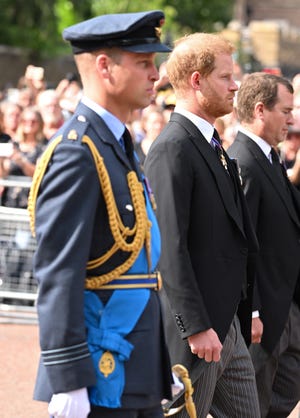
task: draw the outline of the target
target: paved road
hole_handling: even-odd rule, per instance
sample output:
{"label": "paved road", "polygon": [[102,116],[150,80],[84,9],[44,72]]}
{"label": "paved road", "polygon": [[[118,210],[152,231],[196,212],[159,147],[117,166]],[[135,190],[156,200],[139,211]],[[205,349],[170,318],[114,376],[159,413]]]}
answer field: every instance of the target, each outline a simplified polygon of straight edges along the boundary
{"label": "paved road", "polygon": [[[39,354],[38,333],[37,325],[0,324],[0,410],[1,418],[48,418],[47,409],[46,404],[32,400],[32,395]],[[299,418],[299,405],[297,409],[289,418]]]}
{"label": "paved road", "polygon": [[38,333],[37,325],[0,324],[0,401],[0,410],[1,418],[48,418],[47,407],[46,403],[37,402],[32,400],[32,396],[36,371],[39,356]]}

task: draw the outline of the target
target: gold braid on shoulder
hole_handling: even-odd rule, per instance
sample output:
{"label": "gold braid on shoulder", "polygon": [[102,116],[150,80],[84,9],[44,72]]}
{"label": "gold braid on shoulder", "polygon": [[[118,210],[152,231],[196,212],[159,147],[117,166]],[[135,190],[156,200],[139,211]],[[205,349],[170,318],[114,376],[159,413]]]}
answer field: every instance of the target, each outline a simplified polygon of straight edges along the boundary
{"label": "gold braid on shoulder", "polygon": [[62,139],[62,134],[52,141],[45,150],[36,166],[33,177],[28,199],[28,208],[30,224],[31,232],[35,238],[35,209],[37,197],[40,185],[45,172],[47,168],[48,164],[56,146],[60,143]]}
{"label": "gold braid on shoulder", "polygon": [[[124,225],[122,221],[117,207],[108,173],[103,160],[96,147],[90,138],[85,135],[81,140],[88,145],[94,160],[107,209],[110,228],[114,241],[113,246],[102,256],[87,263],[87,269],[91,270],[104,264],[116,251],[121,250],[130,253],[129,257],[120,265],[109,272],[99,276],[89,277],[86,280],[86,289],[96,289],[125,273],[134,263],[144,245],[146,249],[148,264],[148,268],[151,269],[151,223],[148,218],[142,184],[139,181],[135,172],[131,170],[127,175],[127,181],[131,196],[136,221],[134,227],[130,228]],[[35,207],[39,188],[43,177],[53,152],[55,148],[62,139],[62,135],[53,141],[47,148],[41,158],[35,171],[29,196],[28,207],[32,234],[35,235]],[[127,242],[129,237],[130,242]]]}

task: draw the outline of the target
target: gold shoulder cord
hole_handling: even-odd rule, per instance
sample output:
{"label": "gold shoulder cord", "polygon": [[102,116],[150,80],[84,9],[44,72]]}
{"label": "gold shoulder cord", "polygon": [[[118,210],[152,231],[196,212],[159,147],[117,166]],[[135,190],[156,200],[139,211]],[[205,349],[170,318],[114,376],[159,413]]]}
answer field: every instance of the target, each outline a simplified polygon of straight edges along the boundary
{"label": "gold shoulder cord", "polygon": [[[87,263],[87,269],[90,270],[100,266],[108,260],[116,251],[120,250],[131,253],[126,261],[108,273],[86,279],[86,289],[96,289],[125,273],[133,264],[138,256],[144,244],[146,248],[148,264],[149,269],[151,266],[151,248],[150,244],[151,236],[151,223],[148,218],[146,208],[143,192],[143,187],[134,171],[130,171],[127,176],[127,180],[132,200],[136,222],[132,229],[125,226],[122,221],[115,201],[109,176],[103,160],[96,147],[90,138],[85,135],[81,140],[88,145],[94,159],[101,187],[107,208],[110,228],[114,239],[114,244],[104,255]],[[35,208],[39,188],[50,159],[55,148],[62,139],[62,136],[55,139],[45,151],[35,171],[29,196],[28,207],[32,234],[35,235]],[[134,235],[132,242],[128,243],[126,240]]]}
{"label": "gold shoulder cord", "polygon": [[54,139],[48,146],[42,155],[35,169],[29,194],[28,201],[28,208],[30,224],[31,232],[35,238],[35,209],[38,191],[43,177],[48,165],[50,159],[56,146],[60,143],[62,139],[62,135]]}

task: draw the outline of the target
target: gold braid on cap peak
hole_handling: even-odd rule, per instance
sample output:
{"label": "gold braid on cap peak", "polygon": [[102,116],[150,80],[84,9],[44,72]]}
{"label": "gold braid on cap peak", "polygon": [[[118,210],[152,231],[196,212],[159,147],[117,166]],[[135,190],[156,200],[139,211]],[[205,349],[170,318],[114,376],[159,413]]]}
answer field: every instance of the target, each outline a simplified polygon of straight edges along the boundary
{"label": "gold braid on cap peak", "polygon": [[[129,257],[120,265],[115,268],[111,271],[102,275],[86,278],[86,289],[96,289],[125,273],[134,263],[138,256],[143,246],[145,245],[149,271],[151,267],[151,223],[148,219],[142,185],[134,171],[130,171],[127,175],[127,181],[131,196],[136,221],[134,226],[131,229],[123,224],[117,207],[108,173],[103,160],[92,140],[88,136],[84,135],[81,141],[87,144],[94,159],[101,187],[104,197],[108,214],[110,228],[114,241],[113,246],[103,255],[96,259],[88,261],[87,266],[87,270],[91,270],[102,265],[115,253],[119,250],[130,252]],[[30,219],[30,225],[33,236],[35,236],[35,209],[38,192],[41,182],[55,147],[61,142],[63,136],[59,136],[49,145],[40,160],[34,174],[32,184],[29,195],[28,208]],[[134,237],[130,243],[126,241],[129,237]]]}

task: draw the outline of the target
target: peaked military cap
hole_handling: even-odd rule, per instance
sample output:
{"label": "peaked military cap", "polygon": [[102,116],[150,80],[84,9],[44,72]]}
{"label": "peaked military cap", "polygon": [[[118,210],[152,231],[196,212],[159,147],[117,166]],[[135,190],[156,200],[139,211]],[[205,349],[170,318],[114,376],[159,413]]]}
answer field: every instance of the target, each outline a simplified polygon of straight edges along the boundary
{"label": "peaked military cap", "polygon": [[161,27],[164,22],[164,12],[157,10],[151,11],[132,13],[102,15],[82,22],[66,28],[63,32],[63,38],[71,43],[74,54],[92,51],[106,47],[118,47],[128,51],[140,53],[165,52],[169,52],[171,49],[160,41]]}

